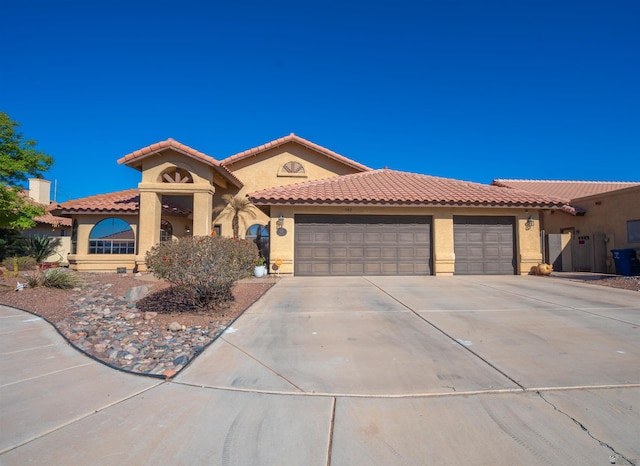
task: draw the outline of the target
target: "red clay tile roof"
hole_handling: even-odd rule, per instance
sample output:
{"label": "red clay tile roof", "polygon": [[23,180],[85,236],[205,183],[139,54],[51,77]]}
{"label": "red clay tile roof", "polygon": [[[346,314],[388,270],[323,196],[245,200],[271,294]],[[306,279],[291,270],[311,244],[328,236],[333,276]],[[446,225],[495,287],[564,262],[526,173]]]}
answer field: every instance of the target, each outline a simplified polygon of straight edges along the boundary
{"label": "red clay tile roof", "polygon": [[51,225],[56,228],[61,227],[71,227],[72,223],[72,219],[65,217],[61,217],[53,215],[50,211],[56,208],[58,205],[54,204],[47,209],[48,211],[45,215],[33,218],[37,223],[41,223]]}
{"label": "red clay tile roof", "polygon": [[326,148],[291,133],[287,136],[280,138],[259,146],[236,154],[222,160],[220,163],[224,165],[230,165],[245,158],[256,155],[268,150],[290,142],[294,142],[308,148],[321,153],[326,156],[347,165],[360,171],[368,171],[370,168],[343,156]]}
{"label": "red clay tile roof", "polygon": [[523,180],[497,179],[493,181],[493,185],[510,188],[513,188],[551,196],[563,199],[568,202],[587,196],[609,192],[636,186],[640,186],[640,182],[613,182],[591,181],[573,181],[551,180]]}
{"label": "red clay tile roof", "polygon": [[[46,213],[43,215],[38,217],[34,217],[34,221],[38,223],[50,225],[56,228],[63,227],[71,227],[72,223],[71,219],[66,217],[58,217],[51,212],[57,208],[58,204],[54,202],[50,202],[50,203],[46,208]],[[45,205],[37,202],[31,197],[29,195],[29,190],[23,190],[19,193],[23,196],[30,202],[37,205],[41,206]]]}
{"label": "red clay tile roof", "polygon": [[[59,205],[54,212],[68,215],[77,213],[94,214],[110,213],[119,214],[137,214],[139,210],[139,192],[136,188],[128,190],[93,196],[68,201]],[[163,198],[163,212],[179,216],[187,215],[191,212],[178,205],[173,204],[165,198]]]}
{"label": "red clay tile roof", "polygon": [[281,187],[262,190],[250,194],[249,197],[255,205],[291,204],[296,205],[403,205],[507,207],[558,209],[574,214],[576,210],[561,199],[520,190],[450,179],[384,169],[380,169],[328,179],[307,182]]}
{"label": "red clay tile roof", "polygon": [[193,158],[211,166],[223,176],[230,181],[237,187],[242,187],[243,183],[216,159],[179,142],[171,138],[151,145],[128,154],[118,160],[118,164],[124,164],[133,168],[141,169],[141,161],[145,158],[163,151],[169,148]]}

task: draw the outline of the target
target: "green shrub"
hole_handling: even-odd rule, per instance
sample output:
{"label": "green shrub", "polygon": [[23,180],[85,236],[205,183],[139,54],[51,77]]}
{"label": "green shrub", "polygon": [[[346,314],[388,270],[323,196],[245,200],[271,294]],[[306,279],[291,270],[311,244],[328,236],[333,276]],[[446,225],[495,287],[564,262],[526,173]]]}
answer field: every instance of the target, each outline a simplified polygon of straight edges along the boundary
{"label": "green shrub", "polygon": [[233,299],[231,286],[239,279],[250,276],[258,257],[258,250],[255,244],[245,240],[228,238],[217,236],[204,236],[200,237],[186,237],[175,241],[163,242],[153,247],[146,255],[146,263],[148,268],[154,275],[175,285],[186,301],[196,308],[204,308],[221,305]]}
{"label": "green shrub", "polygon": [[34,288],[40,286],[44,287],[65,289],[78,287],[82,285],[82,279],[75,273],[65,268],[52,268],[47,270],[28,275],[26,279],[29,287]]}
{"label": "green shrub", "polygon": [[34,258],[29,256],[23,257],[16,257],[18,258],[10,257],[2,261],[2,266],[9,270],[14,271],[14,259],[17,259],[18,270],[23,271],[33,270],[37,268],[37,264]]}

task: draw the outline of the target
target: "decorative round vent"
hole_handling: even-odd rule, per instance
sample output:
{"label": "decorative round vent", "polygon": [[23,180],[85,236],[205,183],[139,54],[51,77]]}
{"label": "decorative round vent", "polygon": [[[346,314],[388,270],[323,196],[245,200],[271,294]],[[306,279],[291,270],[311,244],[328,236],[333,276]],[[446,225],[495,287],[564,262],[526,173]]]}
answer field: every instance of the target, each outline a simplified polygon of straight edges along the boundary
{"label": "decorative round vent", "polygon": [[168,183],[193,183],[193,180],[189,172],[185,170],[181,170],[180,168],[174,168],[176,169],[171,169],[163,173],[162,177],[162,181]]}
{"label": "decorative round vent", "polygon": [[304,167],[298,162],[294,161],[290,161],[283,165],[283,169],[282,167],[283,172],[293,174],[300,174],[305,173]]}

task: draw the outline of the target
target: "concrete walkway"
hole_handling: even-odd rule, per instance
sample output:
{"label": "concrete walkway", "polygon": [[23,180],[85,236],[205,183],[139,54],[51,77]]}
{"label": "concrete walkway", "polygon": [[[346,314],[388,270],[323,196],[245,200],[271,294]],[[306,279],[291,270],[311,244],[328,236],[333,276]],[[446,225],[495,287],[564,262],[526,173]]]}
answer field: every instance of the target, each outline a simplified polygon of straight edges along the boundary
{"label": "concrete walkway", "polygon": [[169,382],[117,372],[73,350],[47,323],[27,313],[0,306],[0,465],[44,464],[265,465],[592,464],[631,464],[640,458],[640,293],[547,277],[388,277],[284,278],[174,380]]}

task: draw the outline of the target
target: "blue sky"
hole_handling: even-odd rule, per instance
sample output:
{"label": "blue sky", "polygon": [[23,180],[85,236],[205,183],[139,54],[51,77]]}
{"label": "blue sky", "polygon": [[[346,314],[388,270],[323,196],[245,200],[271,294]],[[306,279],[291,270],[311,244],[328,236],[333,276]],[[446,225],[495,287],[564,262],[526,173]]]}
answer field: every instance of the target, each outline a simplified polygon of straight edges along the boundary
{"label": "blue sky", "polygon": [[293,132],[370,167],[402,170],[484,183],[496,178],[615,180],[640,181],[640,4],[637,0],[583,1],[469,1],[465,0],[268,2],[168,1],[20,0],[3,4],[1,36],[3,69],[0,73],[0,109],[22,124],[22,132],[56,160],[46,178],[56,180],[58,201],[135,187],[139,181],[139,172],[117,164],[118,157],[170,137],[219,159],[256,146]]}

